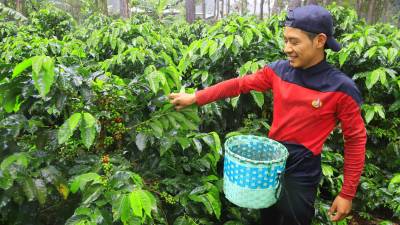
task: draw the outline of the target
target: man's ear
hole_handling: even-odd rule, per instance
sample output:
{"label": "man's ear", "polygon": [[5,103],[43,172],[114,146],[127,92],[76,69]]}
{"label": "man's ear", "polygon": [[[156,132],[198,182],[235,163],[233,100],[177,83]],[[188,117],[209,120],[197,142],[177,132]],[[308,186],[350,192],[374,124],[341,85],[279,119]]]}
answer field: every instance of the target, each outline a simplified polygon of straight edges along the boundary
{"label": "man's ear", "polygon": [[327,35],[323,33],[319,33],[321,34],[318,34],[316,38],[315,38],[317,46],[317,48],[324,48],[325,45],[327,40]]}

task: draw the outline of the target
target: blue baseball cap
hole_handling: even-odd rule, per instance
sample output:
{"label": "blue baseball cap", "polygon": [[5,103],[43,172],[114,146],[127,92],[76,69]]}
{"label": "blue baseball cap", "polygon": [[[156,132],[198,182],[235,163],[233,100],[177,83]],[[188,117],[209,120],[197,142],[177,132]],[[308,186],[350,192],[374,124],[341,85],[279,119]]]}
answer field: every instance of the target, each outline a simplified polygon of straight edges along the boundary
{"label": "blue baseball cap", "polygon": [[318,34],[323,33],[327,35],[327,39],[326,46],[336,52],[341,49],[341,45],[334,39],[333,34],[333,19],[331,13],[323,7],[315,5],[308,5],[301,7],[295,8],[288,11],[284,25],[288,27],[298,28],[305,31]]}

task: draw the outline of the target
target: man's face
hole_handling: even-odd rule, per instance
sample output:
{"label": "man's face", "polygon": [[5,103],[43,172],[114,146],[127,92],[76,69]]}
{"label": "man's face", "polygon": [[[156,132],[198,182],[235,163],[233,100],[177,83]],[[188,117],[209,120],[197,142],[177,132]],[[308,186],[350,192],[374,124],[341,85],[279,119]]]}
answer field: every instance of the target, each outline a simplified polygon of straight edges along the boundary
{"label": "man's face", "polygon": [[290,27],[284,27],[284,39],[285,43],[284,52],[287,54],[290,65],[296,68],[301,68],[305,69],[319,62],[321,57],[321,51],[323,56],[323,44],[321,49],[321,45],[317,42],[319,42],[319,37],[317,37],[312,40],[308,37],[306,33],[299,29]]}

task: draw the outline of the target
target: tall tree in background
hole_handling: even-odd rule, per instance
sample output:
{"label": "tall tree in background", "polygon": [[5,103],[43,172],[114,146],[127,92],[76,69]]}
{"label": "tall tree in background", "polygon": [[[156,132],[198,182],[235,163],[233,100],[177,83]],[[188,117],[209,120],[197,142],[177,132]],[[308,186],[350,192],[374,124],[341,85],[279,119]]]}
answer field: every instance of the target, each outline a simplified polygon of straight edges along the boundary
{"label": "tall tree in background", "polygon": [[129,18],[130,14],[129,16],[129,5],[128,0],[120,0],[120,13],[121,17],[125,18]]}
{"label": "tall tree in background", "polygon": [[206,0],[203,0],[202,3],[202,9],[203,15],[203,19],[206,19]]}
{"label": "tall tree in background", "polygon": [[317,1],[318,0],[307,0],[306,3],[307,5],[314,4],[318,4]]}
{"label": "tall tree in background", "polygon": [[245,15],[247,12],[247,0],[241,0],[241,15]]}
{"label": "tall tree in background", "polygon": [[225,1],[223,0],[221,0],[221,18],[225,17],[224,16],[225,8],[224,9],[225,5]]}
{"label": "tall tree in background", "polygon": [[215,9],[214,16],[215,14],[214,19],[217,20],[218,20],[219,16],[219,0],[215,0],[215,6],[214,11]]}
{"label": "tall tree in background", "polygon": [[71,9],[71,13],[74,18],[78,21],[82,20],[81,19],[81,10],[82,4],[81,0],[70,0],[69,3],[70,1]]}
{"label": "tall tree in background", "polygon": [[195,0],[187,0],[185,1],[186,17],[186,21],[190,23],[192,23],[195,19]]}
{"label": "tall tree in background", "polygon": [[288,7],[290,9],[291,9],[301,6],[302,1],[300,0],[291,0],[290,2],[289,0]]}
{"label": "tall tree in background", "polygon": [[263,19],[264,17],[264,6],[265,0],[261,0],[260,5],[260,19]]}
{"label": "tall tree in background", "polygon": [[22,0],[16,0],[15,5],[16,3],[16,11],[20,12],[21,14],[25,15],[25,14],[24,10],[25,12],[24,1]]}
{"label": "tall tree in background", "polygon": [[94,0],[96,1],[96,5],[99,12],[100,11],[102,14],[107,15],[108,15],[108,13],[107,0]]}
{"label": "tall tree in background", "polygon": [[272,10],[272,14],[278,14],[280,13],[283,8],[284,10],[284,5],[283,0],[274,0],[274,2]]}
{"label": "tall tree in background", "polygon": [[374,22],[373,21],[374,15],[375,14],[374,12],[376,11],[375,6],[375,0],[369,0],[368,5],[367,21],[370,23]]}
{"label": "tall tree in background", "polygon": [[227,15],[231,14],[230,13],[231,0],[230,2],[230,0],[227,0]]}

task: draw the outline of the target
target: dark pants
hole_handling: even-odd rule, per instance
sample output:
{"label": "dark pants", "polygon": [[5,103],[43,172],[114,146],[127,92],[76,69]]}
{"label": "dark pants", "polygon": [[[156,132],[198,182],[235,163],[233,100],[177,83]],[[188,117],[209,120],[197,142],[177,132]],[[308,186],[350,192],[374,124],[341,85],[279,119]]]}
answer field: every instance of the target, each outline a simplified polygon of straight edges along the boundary
{"label": "dark pants", "polygon": [[314,205],[318,186],[321,176],[321,156],[315,156],[303,146],[295,144],[281,143],[285,145],[289,152],[289,156],[286,165],[286,169],[281,183],[282,187],[278,202],[269,208],[261,210],[261,221],[260,225],[310,225],[315,212]]}

